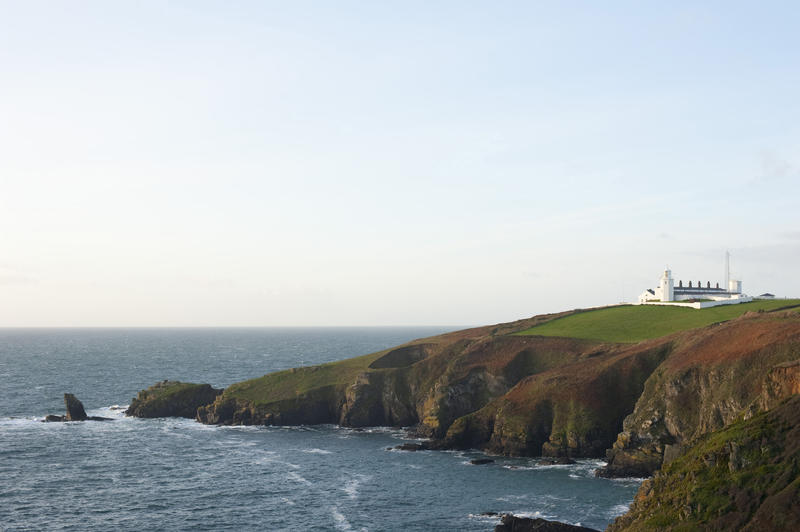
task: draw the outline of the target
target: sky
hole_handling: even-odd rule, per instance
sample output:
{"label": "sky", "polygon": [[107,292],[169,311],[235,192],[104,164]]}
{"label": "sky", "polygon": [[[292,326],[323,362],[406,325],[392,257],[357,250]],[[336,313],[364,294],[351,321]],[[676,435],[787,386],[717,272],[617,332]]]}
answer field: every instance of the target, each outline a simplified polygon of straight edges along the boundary
{"label": "sky", "polygon": [[473,325],[503,322],[543,313],[633,301],[669,267],[676,279],[722,282],[724,250],[730,250],[733,276],[742,279],[745,293],[800,297],[800,6],[795,2],[464,2],[74,1],[0,1],[0,326],[250,326]]}

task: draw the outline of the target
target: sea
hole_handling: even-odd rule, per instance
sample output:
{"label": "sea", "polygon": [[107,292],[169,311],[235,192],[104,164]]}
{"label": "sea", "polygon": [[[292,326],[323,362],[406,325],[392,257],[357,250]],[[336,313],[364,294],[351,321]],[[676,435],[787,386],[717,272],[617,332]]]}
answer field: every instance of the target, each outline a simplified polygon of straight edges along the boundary
{"label": "sea", "polygon": [[[217,427],[177,418],[137,419],[124,417],[123,410],[138,391],[164,379],[209,383],[218,388],[278,370],[333,361],[381,350],[410,340],[454,329],[441,327],[396,327],[388,328],[204,328],[0,329],[0,530],[148,530],[358,530],[491,531],[500,519],[491,512],[546,518],[601,529],[627,510],[642,479],[609,480],[594,477],[594,470],[604,464],[598,460],[580,460],[574,465],[543,466],[534,458],[494,457],[495,463],[473,466],[469,460],[486,456],[479,451],[399,451],[392,448],[410,439],[402,428],[384,427],[357,429],[335,426]],[[63,393],[75,393],[90,414],[114,418],[107,422],[42,423],[45,414],[64,414]]]}

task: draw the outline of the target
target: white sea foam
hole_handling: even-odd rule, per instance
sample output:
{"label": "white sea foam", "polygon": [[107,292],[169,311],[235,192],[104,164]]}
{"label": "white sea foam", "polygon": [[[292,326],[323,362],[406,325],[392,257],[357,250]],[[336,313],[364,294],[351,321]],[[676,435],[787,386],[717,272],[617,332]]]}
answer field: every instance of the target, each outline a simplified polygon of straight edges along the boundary
{"label": "white sea foam", "polygon": [[353,530],[352,526],[343,514],[335,507],[331,507],[331,513],[334,521],[334,525],[337,530],[348,531]]}
{"label": "white sea foam", "polygon": [[332,454],[332,451],[316,448],[312,448],[310,449],[306,449],[301,451],[304,453],[310,454],[314,454],[327,455]]}
{"label": "white sea foam", "polygon": [[607,517],[614,518],[621,515],[625,513],[629,510],[629,505],[625,504],[620,504],[613,506],[607,513]]}
{"label": "white sea foam", "polygon": [[500,524],[501,514],[494,515],[478,514],[470,514],[472,513],[466,515],[469,519],[479,521],[483,523],[492,524]]}
{"label": "white sea foam", "polygon": [[299,474],[293,471],[292,471],[287,474],[287,479],[303,484],[307,485],[311,485],[311,482],[310,482],[305,478]]}
{"label": "white sea foam", "polygon": [[528,518],[533,519],[538,518],[547,519],[551,519],[553,518],[539,511],[535,511],[531,512],[527,511],[513,511],[513,515],[520,517]]}
{"label": "white sea foam", "polygon": [[260,456],[253,459],[253,463],[260,465],[266,465],[275,463],[279,462],[280,456],[278,453],[271,451],[262,451]]}
{"label": "white sea foam", "polygon": [[529,495],[508,495],[506,496],[497,498],[496,500],[498,501],[507,502],[514,500],[522,500],[529,499]]}
{"label": "white sea foam", "polygon": [[95,416],[104,417],[115,419],[122,419],[126,417],[124,413],[128,406],[122,407],[118,405],[113,405],[96,409],[91,409],[87,410],[87,415],[91,416]]}
{"label": "white sea foam", "polygon": [[358,490],[361,483],[370,479],[371,477],[362,474],[358,474],[349,478],[346,477],[342,477],[344,484],[341,489],[347,494],[350,499],[356,499],[359,493]]}
{"label": "white sea foam", "polygon": [[347,481],[342,489],[348,496],[351,499],[356,499],[358,496],[358,487],[360,483],[358,480],[351,480]]}
{"label": "white sea foam", "polygon": [[620,483],[641,483],[648,479],[644,478],[634,477],[623,477],[621,478],[616,478],[608,479],[613,482]]}

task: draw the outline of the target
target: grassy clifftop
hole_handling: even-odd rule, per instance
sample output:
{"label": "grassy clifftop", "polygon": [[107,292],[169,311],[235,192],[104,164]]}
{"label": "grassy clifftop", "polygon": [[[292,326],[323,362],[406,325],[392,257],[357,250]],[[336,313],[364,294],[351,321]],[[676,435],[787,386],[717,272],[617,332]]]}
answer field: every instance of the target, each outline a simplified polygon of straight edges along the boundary
{"label": "grassy clifftop", "polygon": [[742,304],[721,306],[704,309],[681,308],[673,306],[641,305],[625,305],[601,308],[573,314],[538,325],[519,332],[519,335],[553,336],[577,338],[605,342],[634,343],[712,324],[736,318],[747,312],[772,311],[783,308],[800,306],[800,298],[786,300],[760,300]]}

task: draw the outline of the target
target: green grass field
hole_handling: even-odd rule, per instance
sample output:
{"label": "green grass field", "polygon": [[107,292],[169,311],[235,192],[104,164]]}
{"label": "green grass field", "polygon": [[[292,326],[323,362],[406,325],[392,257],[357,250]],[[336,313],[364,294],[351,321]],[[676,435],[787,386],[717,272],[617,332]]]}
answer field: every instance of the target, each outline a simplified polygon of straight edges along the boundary
{"label": "green grass field", "polygon": [[379,352],[315,366],[303,367],[273,373],[260,377],[232,384],[225,391],[226,395],[249,400],[257,404],[273,401],[304,394],[321,387],[335,385],[346,385],[352,383],[358,374],[368,371],[369,364],[379,357],[384,352]]}
{"label": "green grass field", "polygon": [[618,343],[634,343],[684,330],[692,329],[735,318],[748,311],[768,311],[795,305],[800,307],[800,299],[780,299],[755,301],[748,303],[715,307],[704,309],[696,309],[667,306],[643,306],[628,305],[604,308],[574,314],[545,323],[517,333],[521,335],[554,336],[575,338]]}

